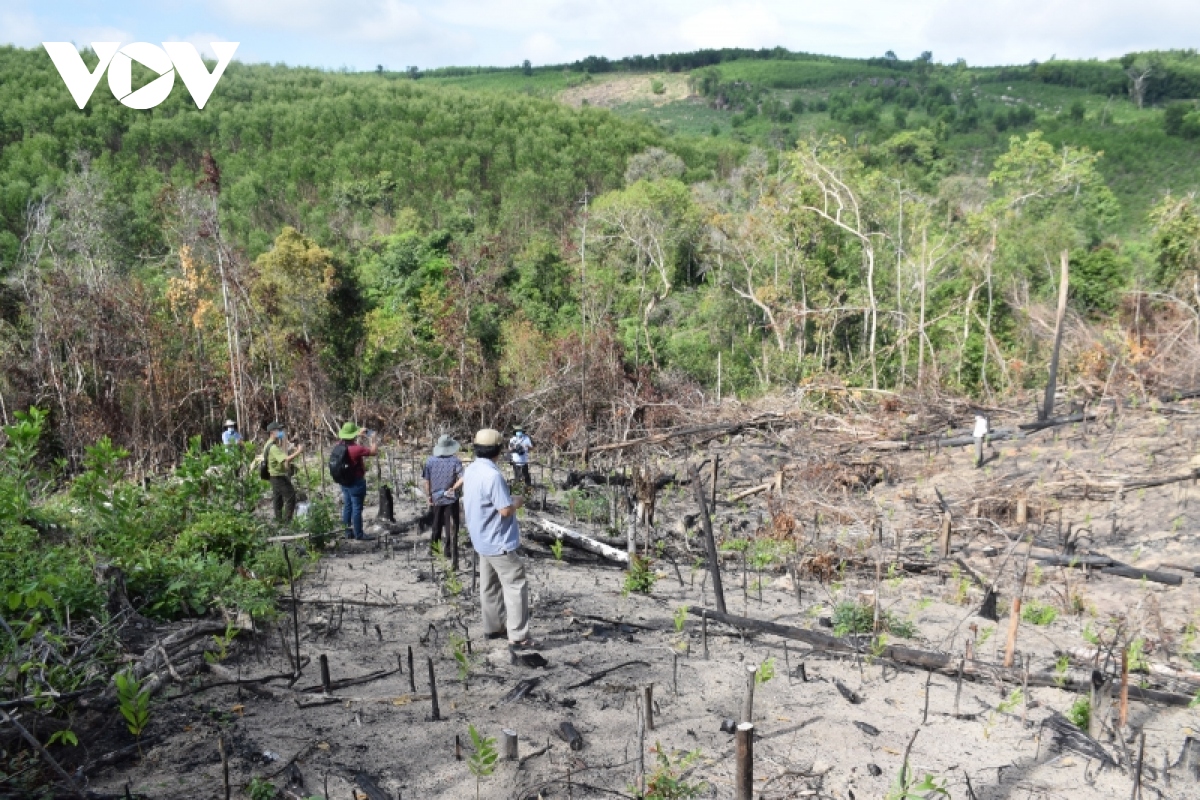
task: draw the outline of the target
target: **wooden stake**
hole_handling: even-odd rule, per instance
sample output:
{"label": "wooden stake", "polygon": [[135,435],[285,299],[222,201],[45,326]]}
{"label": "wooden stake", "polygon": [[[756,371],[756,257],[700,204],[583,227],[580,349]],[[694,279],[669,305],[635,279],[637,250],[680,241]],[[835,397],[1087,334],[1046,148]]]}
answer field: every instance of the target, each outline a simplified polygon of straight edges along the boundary
{"label": "wooden stake", "polygon": [[736,800],[753,800],[753,745],[754,725],[749,722],[743,722],[736,727]]}
{"label": "wooden stake", "polygon": [[950,555],[952,535],[952,520],[949,512],[943,512],[942,519],[942,523],[939,540],[940,554],[942,559],[947,559]]}
{"label": "wooden stake", "polygon": [[1119,713],[1119,727],[1124,728],[1127,722],[1128,708],[1128,685],[1129,679],[1128,656],[1128,647],[1122,650],[1121,663],[1121,675],[1120,690]]}
{"label": "wooden stake", "polygon": [[741,718],[739,721],[743,723],[753,723],[753,703],[757,672],[758,668],[757,665],[747,665],[745,672],[746,683],[741,710]]}
{"label": "wooden stake", "polygon": [[1134,780],[1133,789],[1131,795],[1131,800],[1139,800],[1142,796],[1141,786],[1144,761],[1145,739],[1145,733],[1143,729],[1140,735],[1140,739]]}
{"label": "wooden stake", "polygon": [[643,712],[646,730],[651,731],[655,730],[653,707],[653,684],[648,684],[642,688]]}
{"label": "wooden stake", "polygon": [[289,549],[286,545],[282,548],[288,572],[288,577],[292,603],[292,615],[295,650],[295,670],[294,677],[298,679],[302,672],[302,662],[300,644],[300,637],[298,625],[298,616],[299,602],[296,595],[294,579],[294,573],[290,557]]}
{"label": "wooden stake", "polygon": [[699,475],[698,469],[693,467],[691,471],[691,480],[695,496],[699,506],[701,523],[705,538],[706,549],[712,578],[715,602],[718,612],[727,613],[720,572],[720,562],[713,533],[711,520],[707,506],[707,501]]}
{"label": "wooden stake", "polygon": [[328,659],[327,655],[323,653],[319,656],[321,679],[322,683],[323,693],[327,695],[331,693],[331,680]]}
{"label": "wooden stake", "polygon": [[415,693],[415,675],[413,651],[411,646],[407,646],[407,651],[408,673],[410,689],[410,693]]}
{"label": "wooden stake", "polygon": [[678,652],[672,652],[672,661],[673,695],[678,696]]}
{"label": "wooden stake", "polygon": [[506,761],[519,761],[518,750],[519,747],[517,733],[509,729],[502,729],[504,757]]}
{"label": "wooden stake", "polygon": [[639,796],[645,796],[645,765],[644,761],[645,743],[645,716],[639,710],[638,716],[637,739],[638,748],[637,763],[637,783],[639,791]]}
{"label": "wooden stake", "polygon": [[1015,525],[1019,528],[1023,530],[1027,523],[1028,512],[1027,501],[1026,497],[1019,497],[1017,500]]}
{"label": "wooden stake", "polygon": [[709,653],[707,631],[707,611],[702,609],[701,617],[702,621],[702,639],[704,659],[709,660]]}
{"label": "wooden stake", "polygon": [[1097,671],[1093,676],[1091,685],[1089,727],[1088,732],[1091,737],[1098,740],[1103,736],[1105,726],[1111,718],[1112,700],[1111,679],[1106,679]]}
{"label": "wooden stake", "polygon": [[1021,608],[1021,597],[1014,597],[1012,601],[1005,653],[1003,664],[1004,668],[1011,668],[1014,662],[1015,650],[1018,630],[1020,622]]}
{"label": "wooden stake", "polygon": [[427,662],[429,685],[431,697],[431,716],[432,720],[436,721],[441,719],[432,657],[427,657]]}

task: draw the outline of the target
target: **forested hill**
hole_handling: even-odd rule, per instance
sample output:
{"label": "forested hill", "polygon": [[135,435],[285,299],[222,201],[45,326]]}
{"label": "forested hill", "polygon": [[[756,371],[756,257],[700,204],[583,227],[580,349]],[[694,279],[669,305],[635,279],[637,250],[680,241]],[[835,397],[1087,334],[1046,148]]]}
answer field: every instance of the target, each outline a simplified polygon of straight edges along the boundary
{"label": "forested hill", "polygon": [[[1065,365],[1072,381],[1169,387],[1184,359],[1170,325],[1194,303],[1188,282],[1200,267],[1200,214],[1190,193],[1200,186],[1200,112],[1194,108],[1194,53],[1142,54],[1117,63],[1079,62],[983,69],[890,57],[860,61],[777,52],[718,51],[612,62],[595,59],[555,68],[351,74],[275,66],[231,65],[204,110],[197,110],[181,83],[158,109],[137,112],[117,104],[102,83],[83,112],[76,107],[44,51],[3,48],[0,52],[0,383],[5,414],[35,404],[48,408],[55,447],[71,459],[106,432],[150,465],[173,461],[192,434],[213,437],[227,415],[254,431],[277,417],[304,431],[325,431],[340,417],[425,436],[445,421],[531,422],[541,436],[578,441],[600,425],[619,435],[669,419],[680,404],[832,381],[878,389],[921,387],[986,396],[1030,387],[1045,372],[1045,307],[1056,291],[1059,253],[1069,251],[1075,332]],[[1148,328],[1126,336],[1128,319]]]}

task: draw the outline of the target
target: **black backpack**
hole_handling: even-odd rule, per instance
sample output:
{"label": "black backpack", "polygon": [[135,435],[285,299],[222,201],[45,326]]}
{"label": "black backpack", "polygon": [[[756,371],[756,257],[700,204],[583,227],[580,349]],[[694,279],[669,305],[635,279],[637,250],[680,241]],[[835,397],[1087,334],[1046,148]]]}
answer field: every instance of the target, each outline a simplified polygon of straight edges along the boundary
{"label": "black backpack", "polygon": [[269,481],[271,477],[269,470],[269,465],[268,461],[271,447],[275,445],[273,443],[267,445],[263,452],[262,460],[261,460],[259,468],[259,475],[262,481]]}
{"label": "black backpack", "polygon": [[343,440],[338,442],[332,450],[329,459],[329,469],[332,480],[339,485],[346,486],[352,485],[356,479],[352,474],[353,464],[349,456],[347,443]]}

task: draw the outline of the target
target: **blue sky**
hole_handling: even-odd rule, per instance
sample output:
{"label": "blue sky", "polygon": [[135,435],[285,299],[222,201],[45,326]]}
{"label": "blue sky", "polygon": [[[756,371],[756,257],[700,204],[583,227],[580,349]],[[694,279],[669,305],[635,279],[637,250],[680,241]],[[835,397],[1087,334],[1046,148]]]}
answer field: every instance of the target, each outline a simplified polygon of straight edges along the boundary
{"label": "blue sky", "polygon": [[219,0],[98,3],[45,0],[0,0],[0,42],[33,48],[43,41],[73,41],[82,47],[92,41],[191,41],[205,51],[209,41],[239,41],[238,60],[368,70],[380,63],[391,69],[453,65],[514,65],[527,58],[536,64],[568,62],[591,54],[615,57],[727,46],[764,47],[779,45],[798,50],[856,57],[879,55],[890,49],[905,59],[931,49],[939,62],[964,58],[971,64],[1023,63],[1036,59],[1116,56],[1134,50],[1200,47],[1200,0],[913,0],[737,0],[728,3],[715,0],[467,0],[337,0]]}

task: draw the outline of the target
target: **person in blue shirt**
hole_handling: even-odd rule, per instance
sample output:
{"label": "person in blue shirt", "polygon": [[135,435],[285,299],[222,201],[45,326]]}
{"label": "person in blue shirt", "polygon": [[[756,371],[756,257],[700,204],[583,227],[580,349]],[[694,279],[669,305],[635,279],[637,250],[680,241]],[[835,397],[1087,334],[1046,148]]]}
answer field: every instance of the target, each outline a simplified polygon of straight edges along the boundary
{"label": "person in blue shirt", "polygon": [[447,434],[441,434],[433,450],[433,454],[426,462],[422,475],[428,503],[433,513],[431,547],[440,544],[443,528],[446,532],[447,542],[445,552],[453,552],[457,546],[460,524],[459,504],[457,494],[463,483],[464,468],[461,461],[456,455],[459,450],[459,443]]}
{"label": "person in blue shirt", "polygon": [[222,443],[227,446],[239,444],[243,443],[243,437],[237,429],[237,424],[234,420],[227,419],[224,423],[224,429],[222,435]]}
{"label": "person in blue shirt", "polygon": [[514,428],[514,435],[509,441],[510,460],[512,464],[514,476],[514,481],[523,480],[526,487],[530,487],[531,483],[529,465],[529,453],[533,446],[532,441],[520,425]]}
{"label": "person in blue shirt", "polygon": [[473,443],[476,460],[466,468],[463,478],[462,499],[466,525],[479,560],[480,580],[480,595],[484,632],[488,639],[507,638],[512,648],[519,649],[536,646],[529,637],[530,617],[530,595],[523,561],[519,555],[520,533],[515,513],[523,504],[523,498],[513,498],[507,484],[496,463],[504,445],[503,434],[493,429],[482,429],[475,435]]}

